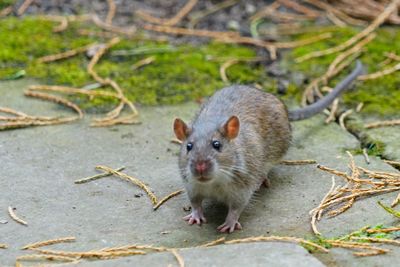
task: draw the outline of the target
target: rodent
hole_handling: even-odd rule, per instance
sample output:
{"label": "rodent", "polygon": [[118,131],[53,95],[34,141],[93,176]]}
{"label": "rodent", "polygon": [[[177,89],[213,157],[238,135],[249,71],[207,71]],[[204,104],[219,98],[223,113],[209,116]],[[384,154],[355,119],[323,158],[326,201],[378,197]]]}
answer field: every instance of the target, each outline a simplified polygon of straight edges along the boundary
{"label": "rodent", "polygon": [[273,95],[248,86],[235,85],[221,89],[212,95],[207,102],[203,104],[190,125],[188,125],[180,119],[176,118],[173,126],[176,137],[182,141],[179,158],[179,168],[192,208],[191,213],[183,218],[191,224],[200,224],[206,221],[202,207],[202,201],[207,198],[215,199],[226,204],[229,209],[225,222],[217,228],[221,232],[232,232],[236,229],[243,229],[238,219],[255,191],[264,183],[268,184],[267,176],[270,169],[280,161],[287,151],[291,142],[291,132],[290,121],[305,119],[314,115],[330,105],[332,101],[344,91],[362,72],[362,64],[358,61],[355,68],[344,80],[337,84],[333,91],[318,101],[304,108],[289,112],[283,102]]}

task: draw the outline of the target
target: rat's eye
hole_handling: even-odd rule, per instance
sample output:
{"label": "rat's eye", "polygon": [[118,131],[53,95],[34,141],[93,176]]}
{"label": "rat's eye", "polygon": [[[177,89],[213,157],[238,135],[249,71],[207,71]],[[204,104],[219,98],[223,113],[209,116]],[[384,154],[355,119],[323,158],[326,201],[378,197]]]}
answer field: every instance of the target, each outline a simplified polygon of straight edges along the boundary
{"label": "rat's eye", "polygon": [[191,149],[192,151],[193,145],[192,143],[188,143],[186,147],[188,152],[189,152]]}
{"label": "rat's eye", "polygon": [[219,151],[221,148],[221,143],[218,141],[213,141],[212,144],[213,148]]}

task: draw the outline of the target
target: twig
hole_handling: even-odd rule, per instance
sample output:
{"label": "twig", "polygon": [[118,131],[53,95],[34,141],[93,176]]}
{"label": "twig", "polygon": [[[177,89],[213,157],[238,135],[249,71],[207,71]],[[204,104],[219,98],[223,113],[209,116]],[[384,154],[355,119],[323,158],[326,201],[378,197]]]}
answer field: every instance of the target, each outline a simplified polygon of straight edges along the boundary
{"label": "twig", "polygon": [[400,167],[400,162],[398,161],[384,160],[383,159],[384,162],[393,166],[394,167]]}
{"label": "twig", "polygon": [[303,46],[325,39],[330,38],[332,35],[329,33],[324,33],[307,39],[290,42],[269,42],[254,38],[241,36],[235,32],[222,32],[203,30],[192,29],[173,27],[157,25],[146,24],[142,26],[146,30],[168,33],[172,34],[187,35],[195,36],[212,38],[218,41],[228,43],[232,43],[249,44],[265,48],[269,51],[271,55],[271,59],[276,59],[276,48],[283,48],[281,49]]}
{"label": "twig", "polygon": [[225,242],[226,238],[224,237],[222,237],[218,239],[210,242],[208,242],[202,245],[198,246],[199,247],[209,247],[217,245]]}
{"label": "twig", "polygon": [[19,16],[23,15],[28,7],[32,4],[34,0],[25,0],[22,5],[18,8],[17,13],[18,17]]}
{"label": "twig", "polygon": [[22,112],[14,110],[10,108],[2,107],[0,107],[0,112],[6,113],[14,115],[23,117],[27,117],[28,115]]}
{"label": "twig", "polygon": [[9,6],[8,6],[4,8],[1,10],[0,11],[0,19],[1,17],[5,17],[7,16],[13,12],[13,6],[11,5]]}
{"label": "twig", "polygon": [[114,93],[103,91],[95,91],[89,90],[70,87],[53,85],[54,86],[48,85],[30,85],[32,86],[28,86],[29,90],[40,91],[49,91],[62,93],[71,94],[79,94],[86,95],[92,97],[111,97],[119,99],[119,95],[118,95]]}
{"label": "twig", "polygon": [[354,252],[353,255],[358,256],[370,256],[382,254],[389,252],[389,250],[380,248],[378,247],[371,246],[370,244],[366,243],[359,243],[357,242],[343,241],[328,240],[326,241],[334,247],[338,247],[354,249],[359,249],[370,250],[370,252]]}
{"label": "twig", "polygon": [[322,56],[327,55],[341,51],[352,45],[370,34],[378,28],[391,14],[397,10],[397,6],[400,2],[400,0],[393,0],[391,3],[371,24],[362,31],[351,38],[345,42],[335,47],[324,50],[312,52],[300,57],[295,60],[297,63],[313,58]]}
{"label": "twig", "polygon": [[157,203],[153,208],[154,212],[156,210],[163,204],[170,199],[182,193],[183,192],[185,191],[181,189],[182,190],[180,190],[173,192],[166,196]]}
{"label": "twig", "polygon": [[8,212],[11,218],[15,221],[21,224],[26,226],[28,225],[27,222],[21,219],[15,214],[13,209],[12,207],[8,207]]}
{"label": "twig", "polygon": [[80,53],[87,51],[87,49],[91,47],[97,43],[95,43],[93,44],[85,45],[85,46],[73,49],[62,53],[51,55],[45,56],[37,59],[38,62],[41,63],[46,63],[56,61],[58,60],[67,58],[72,57]]}
{"label": "twig", "polygon": [[318,207],[312,210],[314,211],[311,212],[312,216],[311,221],[311,226],[314,233],[314,234],[318,235],[321,235],[316,226],[316,222],[318,219],[319,221],[322,214],[322,209],[320,208],[326,201],[331,195],[334,191],[335,187],[335,179],[333,175],[332,178],[332,182],[330,190],[327,193],[323,198],[320,203]]}
{"label": "twig", "polygon": [[364,105],[364,102],[360,102],[357,106],[356,108],[356,112],[359,113],[362,109]]}
{"label": "twig", "polygon": [[389,58],[397,61],[400,61],[400,56],[395,54],[396,53],[390,52],[392,53],[387,53],[386,51],[385,55]]}
{"label": "twig", "polygon": [[97,15],[93,15],[91,18],[94,24],[100,28],[107,31],[115,33],[124,35],[128,37],[132,37],[136,32],[136,27],[133,26],[129,28],[123,28],[106,23],[101,20]]}
{"label": "twig", "polygon": [[160,24],[167,26],[173,26],[179,23],[193,8],[196,4],[197,4],[198,0],[188,0],[186,4],[182,7],[182,9],[177,12],[176,15],[169,19],[162,19],[154,17],[146,12],[142,10],[136,11],[136,15],[140,16],[141,18],[151,23]]}
{"label": "twig", "polygon": [[344,172],[343,172],[333,169],[330,168],[319,164],[318,166],[317,164],[317,168],[322,170],[325,171],[326,171],[335,175],[340,176],[346,179],[346,180],[350,180],[351,178]]}
{"label": "twig", "polygon": [[223,80],[223,82],[227,83],[229,82],[228,78],[226,74],[226,69],[235,64],[239,62],[237,59],[231,59],[222,64],[219,70],[221,79]]}
{"label": "twig", "polygon": [[400,227],[393,227],[391,228],[375,229],[367,229],[366,232],[369,233],[387,233],[396,231],[400,231]]}
{"label": "twig", "polygon": [[275,241],[288,242],[295,243],[306,244],[318,249],[323,252],[329,252],[327,249],[321,246],[310,241],[305,240],[301,238],[291,237],[270,236],[259,236],[257,237],[251,237],[247,238],[230,240],[225,242],[225,244],[247,243],[252,242],[268,242]]}
{"label": "twig", "polygon": [[347,131],[346,126],[345,128],[345,124],[344,122],[345,118],[353,112],[353,109],[350,109],[346,111],[341,114],[339,118],[339,124],[342,129],[346,131]]}
{"label": "twig", "polygon": [[[111,172],[107,172],[105,173],[99,174],[92,176],[77,180],[73,183],[77,184],[80,184],[88,182],[99,179],[105,177],[113,175]],[[121,171],[125,169],[125,167],[119,167],[121,168],[117,168],[116,171]]]}
{"label": "twig", "polygon": [[141,60],[140,60],[132,65],[131,69],[134,70],[138,69],[146,65],[150,64],[156,60],[155,56],[149,56],[151,57],[147,57]]}
{"label": "twig", "polygon": [[96,169],[102,170],[106,172],[111,173],[118,176],[123,179],[124,179],[133,183],[145,191],[150,198],[154,206],[155,205],[158,203],[158,202],[156,197],[152,191],[141,181],[138,179],[127,175],[123,173],[117,171],[105,166],[99,166],[101,165],[97,166],[96,165]]}
{"label": "twig", "polygon": [[38,98],[56,103],[61,104],[72,109],[78,113],[78,117],[73,119],[80,119],[83,117],[83,113],[81,109],[78,106],[71,102],[63,98],[56,96],[44,93],[41,93],[32,91],[32,89],[27,89],[29,90],[25,91],[24,95],[32,97]]}
{"label": "twig", "polygon": [[351,239],[356,240],[360,240],[367,241],[375,243],[379,243],[395,245],[400,245],[400,241],[391,239],[382,238],[364,237],[351,237]]}
{"label": "twig", "polygon": [[90,258],[109,259],[119,257],[134,255],[142,255],[147,254],[143,251],[137,250],[113,251],[108,252],[100,250],[96,250],[80,252],[59,251],[55,250],[47,250],[36,248],[31,249],[41,254],[52,255],[82,258]]}
{"label": "twig", "polygon": [[370,189],[365,191],[361,191],[359,192],[332,200],[322,205],[321,208],[324,208],[329,206],[333,204],[339,203],[356,197],[361,197],[361,196],[377,194],[391,192],[400,190],[400,187],[390,187],[392,188],[374,189]]}
{"label": "twig", "polygon": [[400,212],[397,211],[387,206],[386,206],[379,201],[377,203],[385,210],[389,213],[398,218],[400,218]]}
{"label": "twig", "polygon": [[116,11],[116,5],[114,1],[112,0],[107,0],[109,10],[108,8],[108,11],[107,16],[105,22],[108,24],[112,24],[112,21],[115,15]]}
{"label": "twig", "polygon": [[23,247],[21,248],[24,250],[29,249],[36,248],[44,246],[48,246],[49,245],[61,243],[68,242],[72,242],[76,240],[76,238],[74,237],[65,237],[63,238],[54,239],[43,241],[37,242],[26,245]]}
{"label": "twig", "polygon": [[58,33],[56,32],[61,32],[67,29],[68,28],[69,20],[73,21],[72,17],[65,16],[49,15],[45,15],[43,16],[39,16],[40,19],[51,20],[49,21],[57,22],[60,24],[58,25],[53,27],[53,32]]}
{"label": "twig", "polygon": [[322,15],[317,11],[306,7],[294,1],[286,0],[278,0],[279,3],[300,13],[302,13],[305,15],[306,15],[311,18],[316,18]]}
{"label": "twig", "polygon": [[400,63],[399,63],[394,66],[377,72],[369,74],[359,76],[357,79],[362,81],[369,80],[377,79],[382,77],[393,73],[400,70]]}
{"label": "twig", "polygon": [[199,21],[203,18],[216,12],[226,8],[230,7],[234,5],[239,1],[237,0],[226,0],[222,2],[214,5],[214,6],[204,11],[201,11],[197,13],[195,13],[191,16],[189,17],[190,23],[189,21],[189,26],[190,28],[194,28]]}
{"label": "twig", "polygon": [[219,68],[221,78],[225,83],[229,83],[229,80],[226,74],[227,69],[233,65],[239,63],[240,61],[249,62],[256,62],[265,61],[269,59],[262,57],[258,57],[256,58],[243,59],[239,58],[233,58],[228,60],[224,63],[221,65],[220,70]]}
{"label": "twig", "polygon": [[77,260],[79,258],[77,257],[64,256],[54,255],[49,255],[33,254],[29,254],[27,255],[22,255],[17,257],[16,260],[17,262],[22,261],[30,261],[45,260],[56,261],[73,262]]}
{"label": "twig", "polygon": [[367,164],[370,164],[370,160],[368,154],[367,148],[363,148],[362,151],[364,158]]}
{"label": "twig", "polygon": [[278,163],[285,165],[301,165],[314,164],[318,162],[316,160],[312,160],[306,159],[308,160],[282,160]]}
{"label": "twig", "polygon": [[343,27],[347,26],[347,24],[337,17],[333,12],[329,11],[327,11],[326,14],[327,18],[332,22],[339,27]]}
{"label": "twig", "polygon": [[355,53],[351,55],[344,61],[338,65],[332,70],[328,72],[328,71],[320,77],[317,78],[312,81],[306,88],[303,93],[302,98],[302,104],[304,107],[307,103],[307,99],[310,103],[314,101],[313,90],[316,90],[321,82],[328,83],[329,80],[334,77],[351,64],[356,58],[360,56],[361,52],[362,51],[356,51]]}
{"label": "twig", "polygon": [[304,2],[308,3],[317,7],[323,10],[327,11],[327,13],[331,13],[335,15],[341,19],[341,20],[346,21],[346,23],[355,25],[360,26],[364,26],[365,24],[365,22],[361,20],[355,19],[349,16],[345,13],[341,11],[322,1],[316,0],[304,0]]}
{"label": "twig", "polygon": [[182,257],[177,251],[176,249],[173,249],[169,250],[175,257],[180,267],[184,267],[185,266],[184,261]]}
{"label": "twig", "polygon": [[368,129],[384,127],[391,126],[396,126],[400,125],[400,120],[390,120],[388,121],[380,121],[369,123],[364,125],[364,128]]}
{"label": "twig", "polygon": [[104,46],[100,48],[92,58],[87,67],[88,72],[95,80],[103,85],[109,85],[117,92],[118,96],[123,104],[128,106],[132,113],[126,116],[117,118],[122,109],[121,104],[116,108],[117,111],[112,113],[118,116],[111,116],[108,114],[104,120],[97,120],[90,125],[98,127],[114,125],[119,124],[128,124],[137,123],[137,117],[139,113],[133,103],[126,98],[122,90],[116,82],[108,78],[105,79],[101,77],[94,71],[94,67],[107,50],[120,41],[120,40],[117,36],[111,40]]}
{"label": "twig", "polygon": [[326,120],[325,119],[325,123],[327,123],[327,124],[333,121],[334,120],[335,120],[336,113],[338,109],[339,103],[339,98],[336,98],[333,102],[328,116]]}

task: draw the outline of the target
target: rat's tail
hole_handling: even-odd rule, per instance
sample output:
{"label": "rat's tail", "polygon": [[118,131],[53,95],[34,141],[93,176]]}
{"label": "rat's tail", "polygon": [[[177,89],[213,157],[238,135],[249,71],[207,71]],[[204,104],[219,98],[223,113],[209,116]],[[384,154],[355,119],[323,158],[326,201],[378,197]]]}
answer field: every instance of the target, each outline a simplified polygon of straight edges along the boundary
{"label": "rat's tail", "polygon": [[337,97],[361,74],[363,70],[363,67],[360,61],[357,61],[355,69],[344,79],[336,85],[334,89],[330,93],[311,105],[296,110],[290,111],[288,115],[290,121],[295,121],[305,119],[310,117],[320,112],[329,106],[334,100]]}

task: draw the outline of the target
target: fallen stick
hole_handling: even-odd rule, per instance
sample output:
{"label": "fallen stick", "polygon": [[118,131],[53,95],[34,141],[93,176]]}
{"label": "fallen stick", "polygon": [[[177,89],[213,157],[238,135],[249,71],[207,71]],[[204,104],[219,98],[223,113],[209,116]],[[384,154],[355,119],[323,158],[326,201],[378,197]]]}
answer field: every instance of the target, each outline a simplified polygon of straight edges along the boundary
{"label": "fallen stick", "polygon": [[161,205],[173,197],[174,197],[180,194],[185,191],[182,189],[177,191],[176,191],[168,195],[159,201],[153,208],[154,211],[158,209]]}
{"label": "fallen stick", "polygon": [[[112,175],[114,174],[110,172],[106,172],[106,173],[99,174],[92,176],[80,179],[75,181],[74,183],[77,184],[81,184],[89,182],[95,180],[105,177],[107,177]],[[125,169],[125,167],[119,167],[121,168],[117,168],[116,171],[121,171]]]}
{"label": "fallen stick", "polygon": [[24,250],[46,246],[54,244],[62,243],[67,242],[72,242],[76,240],[76,238],[74,237],[62,237],[64,238],[60,238],[48,240],[28,244],[21,248],[23,250]]}
{"label": "fallen stick", "polygon": [[138,179],[134,177],[129,176],[123,173],[117,171],[105,166],[99,166],[101,165],[97,166],[96,165],[96,169],[105,171],[106,172],[111,173],[118,176],[123,179],[129,181],[133,183],[145,191],[146,193],[150,198],[154,206],[155,205],[158,203],[157,198],[154,194],[143,182]]}

